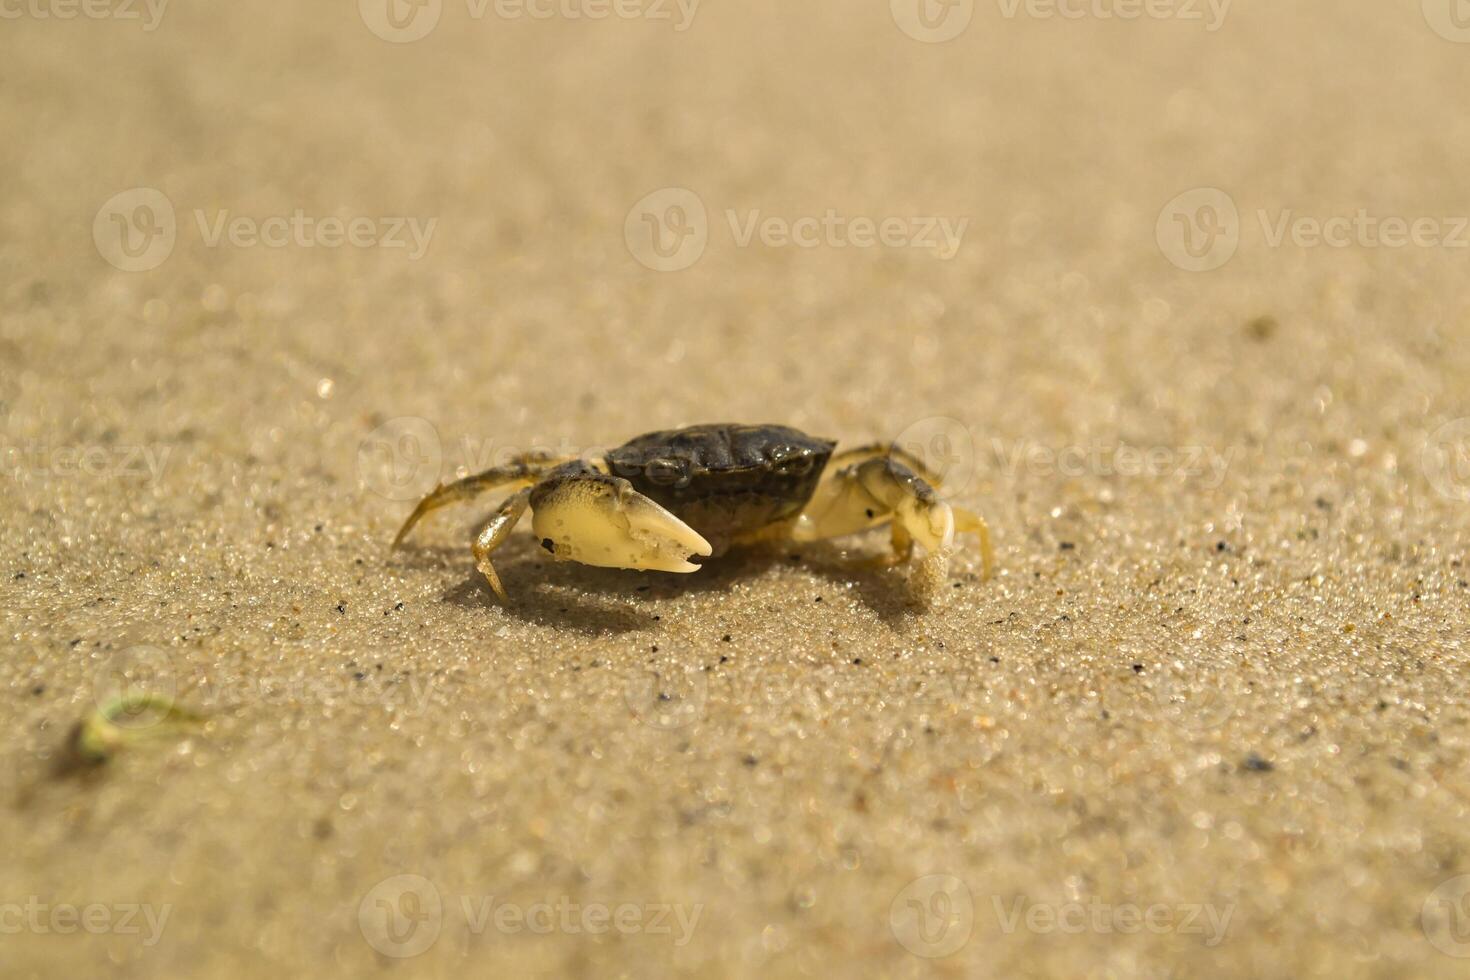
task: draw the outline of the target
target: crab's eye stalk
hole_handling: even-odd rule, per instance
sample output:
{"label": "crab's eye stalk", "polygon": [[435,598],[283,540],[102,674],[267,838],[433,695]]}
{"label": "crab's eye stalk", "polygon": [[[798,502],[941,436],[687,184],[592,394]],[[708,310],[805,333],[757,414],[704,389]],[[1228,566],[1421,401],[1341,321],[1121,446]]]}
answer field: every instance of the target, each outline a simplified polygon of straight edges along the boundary
{"label": "crab's eye stalk", "polygon": [[809,472],[812,466],[812,459],[795,447],[787,445],[781,445],[771,450],[769,457],[772,470],[782,476],[800,477]]}
{"label": "crab's eye stalk", "polygon": [[661,458],[650,459],[645,466],[645,476],[651,483],[661,486],[684,486],[687,482],[687,469],[683,461],[676,458]]}

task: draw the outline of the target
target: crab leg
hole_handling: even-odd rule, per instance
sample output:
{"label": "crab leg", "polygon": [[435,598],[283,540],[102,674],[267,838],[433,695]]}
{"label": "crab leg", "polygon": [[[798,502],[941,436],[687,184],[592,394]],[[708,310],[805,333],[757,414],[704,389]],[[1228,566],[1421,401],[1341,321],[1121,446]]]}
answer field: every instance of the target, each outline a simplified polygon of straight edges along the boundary
{"label": "crab leg", "polygon": [[566,461],[566,457],[560,457],[544,452],[533,452],[522,455],[504,466],[495,467],[448,484],[442,484],[422,499],[395,536],[392,547],[398,548],[418,522],[434,511],[451,504],[472,499],[482,493],[507,484],[527,484],[551,468]]}
{"label": "crab leg", "polygon": [[994,552],[988,526],[981,516],[965,509],[954,507],[954,511],[956,533],[975,533],[979,539],[982,562],[983,578],[988,581],[992,576],[994,568]]}
{"label": "crab leg", "polygon": [[531,492],[530,488],[523,488],[505,500],[477,533],[472,548],[478,570],[484,575],[491,587],[502,602],[508,601],[508,596],[490,560],[491,553],[503,544],[523,515],[529,503]]}

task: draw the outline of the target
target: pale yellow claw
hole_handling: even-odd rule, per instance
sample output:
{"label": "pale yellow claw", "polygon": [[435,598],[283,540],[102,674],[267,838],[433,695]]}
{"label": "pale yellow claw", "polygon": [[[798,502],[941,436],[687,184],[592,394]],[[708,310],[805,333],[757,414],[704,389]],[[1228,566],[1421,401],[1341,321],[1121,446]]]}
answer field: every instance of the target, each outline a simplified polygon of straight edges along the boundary
{"label": "pale yellow claw", "polygon": [[793,528],[792,537],[800,542],[855,533],[891,521],[930,551],[946,550],[952,547],[955,530],[954,512],[921,478],[902,465],[886,457],[877,457],[841,470],[821,485]]}
{"label": "pale yellow claw", "polygon": [[532,496],[534,532],[554,558],[596,566],[687,573],[701,568],[687,559],[693,555],[708,556],[713,552],[710,543],[690,526],[651,499],[633,490],[627,480],[591,474],[571,477],[537,489]]}

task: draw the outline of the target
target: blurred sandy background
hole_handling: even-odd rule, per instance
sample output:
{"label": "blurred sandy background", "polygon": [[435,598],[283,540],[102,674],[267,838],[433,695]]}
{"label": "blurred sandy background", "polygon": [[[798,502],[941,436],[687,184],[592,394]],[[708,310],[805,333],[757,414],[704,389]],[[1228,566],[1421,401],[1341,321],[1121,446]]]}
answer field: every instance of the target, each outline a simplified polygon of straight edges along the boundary
{"label": "blurred sandy background", "polygon": [[[9,977],[491,976],[1456,977],[1470,969],[1470,714],[1465,643],[1470,435],[1466,335],[1470,47],[1448,2],[1156,3],[1130,21],[1127,0],[1071,5],[1079,19],[1006,3],[775,2],[627,3],[602,20],[470,6],[262,2],[103,7],[69,20],[63,0],[25,0],[0,21],[0,371],[6,807],[0,813],[0,968]],[[396,557],[385,545],[424,486],[517,448],[609,445],[651,428],[716,420],[782,421],[849,442],[909,433],[953,466],[950,490],[992,522],[1001,571],[984,584],[971,549],[933,612],[908,610],[900,571],[852,572],[837,545],[743,558],[679,579],[552,565],[523,531],[498,563],[516,602],[499,607],[471,568],[466,536],[498,498],[443,514]],[[201,732],[137,745],[94,773],[56,775],[68,728],[119,684],[161,686],[211,716]],[[781,245],[779,225],[830,213],[894,228],[889,243],[860,247],[823,228],[811,248]],[[939,217],[963,229],[953,253],[912,239]],[[1300,223],[1365,213],[1334,247]],[[295,215],[343,222],[261,244]],[[741,241],[753,214],[778,232]]]}

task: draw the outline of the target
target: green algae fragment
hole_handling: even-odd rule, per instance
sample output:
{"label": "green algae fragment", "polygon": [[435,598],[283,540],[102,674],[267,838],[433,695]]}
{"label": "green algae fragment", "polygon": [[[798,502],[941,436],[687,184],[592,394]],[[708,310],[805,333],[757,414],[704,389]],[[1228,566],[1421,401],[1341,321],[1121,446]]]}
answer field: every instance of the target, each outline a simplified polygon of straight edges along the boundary
{"label": "green algae fragment", "polygon": [[77,725],[70,739],[71,751],[81,761],[97,766],[108,761],[120,750],[142,741],[186,732],[204,721],[204,716],[179,705],[171,698],[160,694],[136,694],[111,699]]}

